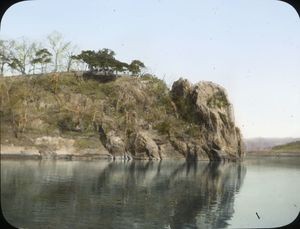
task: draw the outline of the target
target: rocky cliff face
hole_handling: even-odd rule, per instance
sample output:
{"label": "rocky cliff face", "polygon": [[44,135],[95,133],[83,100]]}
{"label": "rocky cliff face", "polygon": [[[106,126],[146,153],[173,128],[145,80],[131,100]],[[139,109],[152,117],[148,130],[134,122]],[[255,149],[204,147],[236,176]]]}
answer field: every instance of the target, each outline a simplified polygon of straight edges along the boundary
{"label": "rocky cliff face", "polygon": [[150,159],[177,158],[183,157],[189,160],[203,160],[207,159],[212,160],[233,160],[242,159],[244,155],[244,148],[240,131],[235,125],[234,121],[233,108],[229,101],[224,88],[211,82],[201,82],[192,86],[187,80],[180,79],[173,84],[170,94],[176,119],[182,119],[194,128],[200,135],[194,136],[182,132],[180,137],[173,132],[169,131],[166,136],[159,134],[158,132],[148,128],[137,128],[132,132],[121,137],[116,132],[102,133],[104,137],[103,143],[111,154],[115,157],[141,159]]}
{"label": "rocky cliff face", "polygon": [[186,80],[180,79],[174,83],[170,91],[163,81],[151,76],[138,78],[134,77],[121,77],[109,82],[104,83],[95,79],[86,79],[78,83],[73,75],[61,75],[59,82],[54,85],[49,76],[34,78],[1,79],[0,83],[1,91],[1,145],[5,145],[34,148],[39,151],[39,155],[43,158],[60,158],[56,155],[67,155],[68,158],[93,155],[95,157],[106,158],[159,160],[170,158],[184,158],[188,160],[238,160],[243,158],[244,152],[240,131],[235,125],[234,120],[233,109],[223,88],[211,82],[201,82],[193,85]]}
{"label": "rocky cliff face", "polygon": [[[211,160],[218,160],[224,158],[228,158],[232,159],[237,158],[242,158],[244,149],[240,131],[235,125],[234,115],[232,106],[228,100],[225,89],[218,85],[211,82],[201,82],[192,86],[187,80],[180,79],[173,84],[171,93],[173,99],[177,105],[178,111],[184,119],[196,124],[201,128],[203,139],[195,139],[195,143],[193,147],[200,146]],[[195,151],[194,156],[199,157],[199,153]]]}

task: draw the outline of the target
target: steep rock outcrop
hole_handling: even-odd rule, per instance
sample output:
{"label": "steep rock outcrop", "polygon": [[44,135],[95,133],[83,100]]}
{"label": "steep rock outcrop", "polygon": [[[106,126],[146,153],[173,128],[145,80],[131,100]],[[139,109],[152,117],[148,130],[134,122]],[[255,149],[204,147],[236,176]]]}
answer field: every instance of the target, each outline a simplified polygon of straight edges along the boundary
{"label": "steep rock outcrop", "polygon": [[118,156],[125,159],[133,158],[134,159],[145,159],[152,160],[168,158],[184,158],[188,160],[238,160],[243,158],[244,151],[241,133],[234,123],[233,109],[231,104],[228,99],[225,89],[218,85],[211,82],[203,82],[193,85],[186,80],[180,79],[174,83],[170,92],[172,105],[174,103],[177,120],[184,120],[190,130],[195,132],[199,135],[193,136],[185,133],[181,130],[171,131],[169,129],[167,134],[162,134],[148,127],[153,124],[135,116],[135,127],[131,130],[130,134],[123,134],[122,131],[109,131],[107,135],[102,127],[102,140],[107,149],[114,157]]}
{"label": "steep rock outcrop", "polygon": [[201,128],[203,139],[195,139],[198,144],[207,154],[211,160],[230,159],[238,159],[243,157],[244,150],[240,130],[235,125],[232,105],[229,101],[225,89],[215,83],[209,82],[202,82],[192,85],[186,80],[180,79],[174,83],[171,91],[173,100],[177,106],[177,110],[181,115],[182,118],[188,121],[193,122]]}
{"label": "steep rock outcrop", "polygon": [[133,153],[134,157],[147,159],[147,158],[152,160],[155,159],[161,159],[160,152],[160,150],[158,146],[155,141],[151,137],[149,132],[145,131],[140,131],[132,136],[132,139],[129,145],[130,151]]}
{"label": "steep rock outcrop", "polygon": [[110,131],[106,136],[106,142],[103,143],[106,145],[104,145],[108,151],[112,156],[115,160],[117,158],[124,159],[122,158],[126,159],[125,143],[124,142],[120,137],[116,135],[115,131]]}

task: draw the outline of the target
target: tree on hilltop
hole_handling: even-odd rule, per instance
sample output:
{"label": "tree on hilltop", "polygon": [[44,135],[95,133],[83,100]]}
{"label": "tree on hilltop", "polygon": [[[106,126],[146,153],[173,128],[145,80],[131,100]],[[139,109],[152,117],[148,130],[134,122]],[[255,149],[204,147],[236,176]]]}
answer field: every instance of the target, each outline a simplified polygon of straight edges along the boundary
{"label": "tree on hilltop", "polygon": [[116,76],[119,72],[123,72],[127,71],[131,72],[132,75],[139,75],[141,72],[142,68],[146,68],[145,67],[144,63],[139,60],[134,60],[129,64],[120,61],[115,58],[115,52],[109,49],[103,48],[105,49],[98,50],[97,52],[92,50],[83,50],[79,55],[73,56],[74,59],[84,61],[88,66],[89,71],[93,71],[102,72],[106,75],[115,72]]}
{"label": "tree on hilltop", "polygon": [[116,75],[118,75],[119,72],[122,72],[123,73],[128,70],[129,65],[127,63],[119,61],[120,60],[115,60],[113,66],[113,70],[114,70]]}
{"label": "tree on hilltop", "polygon": [[54,64],[54,70],[52,71],[56,72],[58,71],[59,65],[64,57],[64,56],[69,48],[70,48],[71,42],[65,42],[62,35],[59,32],[55,31],[49,35],[48,36],[47,38],[49,43],[50,48],[52,52]]}
{"label": "tree on hilltop", "polygon": [[44,73],[46,70],[48,62],[49,63],[51,63],[51,58],[52,54],[47,50],[49,49],[44,48],[36,51],[34,59],[31,60],[31,62],[34,67],[33,74],[35,69],[35,64],[40,64],[41,68],[41,73]]}
{"label": "tree on hilltop", "polygon": [[[113,50],[106,48],[101,49],[97,51],[91,50],[81,50],[81,53],[76,55],[78,47],[73,45],[69,42],[65,41],[62,35],[59,32],[55,31],[47,36],[47,43],[33,42],[24,38],[21,41],[17,40],[0,40],[0,76],[9,71],[10,70],[12,74],[16,74],[18,72],[24,75],[31,73],[35,74],[37,72],[42,74],[48,71],[59,72],[65,71],[69,72],[73,70],[78,71],[83,71],[87,70],[105,75],[117,75],[121,73],[130,74],[134,76],[140,76],[142,70],[145,66],[144,63],[139,60],[134,60],[129,64],[116,59],[116,54]],[[36,68],[38,66],[41,68]]]}
{"label": "tree on hilltop", "polygon": [[95,70],[97,64],[96,61],[96,52],[91,50],[82,50],[80,54],[71,56],[73,59],[82,61],[86,63],[88,67],[88,70],[91,71]]}
{"label": "tree on hilltop", "polygon": [[36,43],[27,41],[23,38],[21,42],[14,42],[11,59],[10,60],[8,64],[11,68],[12,69],[17,71],[24,75],[25,75],[29,72],[28,65],[31,65],[31,61],[36,49]]}
{"label": "tree on hilltop", "polygon": [[102,49],[96,52],[92,50],[84,50],[78,55],[72,57],[75,59],[80,60],[84,62],[88,65],[88,69],[91,71],[95,71],[102,72],[106,75],[111,72],[115,70],[122,70],[122,69],[125,65],[125,64],[121,62],[116,60],[114,56],[115,56],[115,52],[109,49]]}
{"label": "tree on hilltop", "polygon": [[102,71],[103,71],[106,76],[107,74],[107,73],[111,72],[115,66],[116,60],[114,56],[115,56],[115,52],[109,49],[105,48],[101,50],[99,50],[96,54],[96,56],[97,70]]}
{"label": "tree on hilltop", "polygon": [[0,76],[3,76],[4,74],[4,70],[6,64],[8,67],[11,62],[12,57],[13,59],[13,48],[15,44],[15,41],[11,40],[0,40]]}
{"label": "tree on hilltop", "polygon": [[144,63],[138,60],[134,60],[129,64],[128,69],[132,74],[132,75],[136,75],[136,76],[140,74],[141,73],[141,69],[144,68],[145,68],[145,67]]}
{"label": "tree on hilltop", "polygon": [[74,63],[74,58],[73,58],[76,51],[78,47],[75,45],[71,45],[67,51],[66,52],[65,58],[66,70],[68,72],[70,72],[72,68],[72,66]]}

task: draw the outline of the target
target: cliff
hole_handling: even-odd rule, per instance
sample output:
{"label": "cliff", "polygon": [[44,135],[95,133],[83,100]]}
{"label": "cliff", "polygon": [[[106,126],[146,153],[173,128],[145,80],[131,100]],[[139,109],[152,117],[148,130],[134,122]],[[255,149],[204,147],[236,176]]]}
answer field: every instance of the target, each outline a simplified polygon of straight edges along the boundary
{"label": "cliff", "polygon": [[84,79],[78,75],[70,73],[25,77],[10,77],[0,79],[1,95],[1,155],[12,156],[16,155],[33,156],[41,158],[104,158],[139,159],[148,159],[184,158],[190,160],[219,160],[226,159],[233,160],[242,159],[244,154],[241,133],[234,123],[233,109],[223,88],[211,82],[202,82],[192,85],[186,80],[180,79],[174,83],[170,91],[162,80],[149,75],[140,78],[124,76],[101,82],[101,77]]}

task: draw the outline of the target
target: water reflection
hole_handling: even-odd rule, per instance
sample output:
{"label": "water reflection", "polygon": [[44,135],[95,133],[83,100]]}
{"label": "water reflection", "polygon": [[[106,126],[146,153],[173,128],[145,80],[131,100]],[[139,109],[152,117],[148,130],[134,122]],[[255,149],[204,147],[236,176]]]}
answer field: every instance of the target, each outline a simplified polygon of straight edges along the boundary
{"label": "water reflection", "polygon": [[105,161],[89,162],[51,161],[1,161],[1,190],[2,210],[7,220],[12,224],[19,227],[38,228],[46,225],[52,228],[70,227],[79,228],[209,228],[227,227],[227,222],[232,216],[234,212],[233,206],[235,194],[241,187],[246,171],[243,165],[236,163],[227,163],[223,164],[217,163],[176,161],[146,162],[109,162]]}

